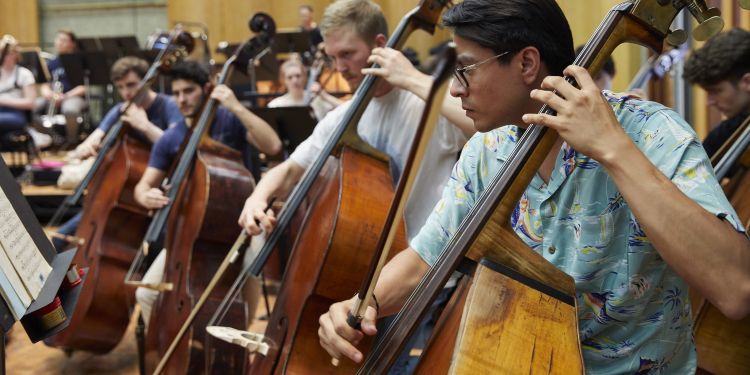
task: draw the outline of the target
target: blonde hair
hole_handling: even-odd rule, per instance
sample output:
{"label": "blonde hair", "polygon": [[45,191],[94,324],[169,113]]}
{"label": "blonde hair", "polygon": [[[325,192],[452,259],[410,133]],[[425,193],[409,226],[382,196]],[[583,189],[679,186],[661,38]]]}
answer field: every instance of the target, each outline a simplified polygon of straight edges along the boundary
{"label": "blonde hair", "polygon": [[6,54],[12,49],[16,51],[18,50],[18,42],[15,37],[9,34],[5,34],[0,40],[0,64],[4,61]]}
{"label": "blonde hair", "polygon": [[370,0],[338,0],[326,8],[319,25],[320,31],[324,37],[328,33],[344,27],[350,27],[362,40],[371,45],[378,34],[388,35],[388,29],[387,22],[380,7]]}
{"label": "blonde hair", "polygon": [[284,82],[285,78],[286,69],[293,67],[299,67],[303,75],[307,75],[307,69],[304,65],[301,59],[298,55],[292,55],[288,60],[281,64],[279,71],[279,78],[280,82]]}

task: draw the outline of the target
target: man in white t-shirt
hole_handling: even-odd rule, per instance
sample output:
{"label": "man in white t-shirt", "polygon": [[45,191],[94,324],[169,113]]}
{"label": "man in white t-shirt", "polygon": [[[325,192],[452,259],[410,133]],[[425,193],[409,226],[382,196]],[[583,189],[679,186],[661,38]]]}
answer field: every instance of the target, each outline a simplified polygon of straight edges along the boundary
{"label": "man in white t-shirt", "polygon": [[[368,73],[384,78],[375,90],[374,97],[363,114],[358,126],[358,132],[362,139],[391,157],[394,179],[400,176],[432,82],[430,77],[417,71],[400,52],[385,47],[387,40],[387,26],[380,7],[368,0],[339,0],[327,8],[320,25],[326,44],[326,52],[334,61],[336,68],[355,90]],[[451,97],[444,103],[441,117],[429,146],[414,188],[419,193],[407,204],[406,217],[407,233],[409,237],[420,227],[439,197],[442,186],[447,180],[459,152],[469,136],[475,131],[471,122],[460,108],[460,102]],[[311,136],[297,147],[288,160],[268,171],[246,202],[239,223],[252,235],[261,234],[261,227],[270,230],[276,222],[264,212],[270,197],[284,198],[298,182],[306,169],[312,165],[332,133],[342,120],[351,102],[346,102],[329,113],[319,122]],[[367,68],[372,63],[377,63],[380,68]]]}
{"label": "man in white t-shirt", "polygon": [[[326,52],[333,60],[336,68],[354,91],[368,73],[384,78],[375,89],[373,98],[362,115],[357,128],[361,139],[390,156],[393,175],[396,180],[401,174],[432,83],[432,78],[416,70],[401,52],[386,48],[387,24],[380,8],[370,0],[338,0],[326,9],[320,24],[324,39]],[[457,99],[448,96],[442,107],[442,116],[431,139],[413,188],[414,193],[409,198],[405,212],[407,236],[410,240],[422,225],[437,201],[460,151],[470,135],[475,131],[471,120],[467,118]],[[239,223],[251,235],[261,234],[261,227],[267,231],[275,225],[275,219],[264,212],[271,197],[284,199],[298,182],[306,169],[312,165],[344,116],[351,102],[346,102],[327,114],[318,124],[310,137],[298,146],[286,161],[267,172],[245,204]],[[372,63],[378,64],[380,68],[367,68]]]}

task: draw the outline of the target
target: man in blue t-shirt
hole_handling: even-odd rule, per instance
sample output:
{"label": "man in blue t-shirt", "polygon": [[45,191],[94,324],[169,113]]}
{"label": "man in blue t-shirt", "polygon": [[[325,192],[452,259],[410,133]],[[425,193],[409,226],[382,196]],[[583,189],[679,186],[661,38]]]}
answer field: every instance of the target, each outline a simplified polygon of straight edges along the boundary
{"label": "man in blue t-shirt", "polygon": [[[148,142],[153,143],[163,134],[164,130],[183,120],[179,109],[175,103],[169,96],[155,92],[150,89],[146,90],[139,101],[135,101],[135,96],[140,83],[147,72],[149,67],[145,60],[134,57],[124,57],[117,60],[112,67],[110,76],[119,94],[126,102],[133,101],[137,104],[131,106],[125,114],[119,115],[124,103],[116,105],[109,111],[92,134],[75,149],[75,156],[82,159],[96,155],[102,139],[107,132],[119,119],[127,123]],[[78,214],[61,226],[57,232],[66,235],[74,235],[82,214]],[[59,252],[67,245],[67,241],[55,238],[53,243]]]}
{"label": "man in blue t-shirt", "polygon": [[[125,102],[114,106],[104,117],[95,131],[75,149],[76,156],[82,159],[96,154],[102,140],[108,131],[119,119],[127,123],[150,143],[155,143],[167,128],[183,120],[179,108],[169,96],[147,89],[139,99],[135,97],[141,81],[145,76],[149,67],[146,61],[136,57],[129,56],[118,59],[112,67],[110,76],[115,85],[118,92]],[[120,115],[120,111],[132,100],[136,104],[130,106],[126,112]]]}
{"label": "man in blue t-shirt", "polygon": [[[278,153],[281,149],[281,141],[269,124],[243,106],[234,95],[231,89],[224,85],[219,85],[211,91],[208,71],[196,61],[184,61],[174,66],[170,74],[172,79],[172,91],[184,119],[175,126],[168,129],[156,143],[152,150],[147,168],[134,190],[135,200],[146,208],[155,210],[164,207],[169,201],[160,186],[170,166],[178,155],[179,150],[185,136],[200,116],[204,101],[210,92],[210,98],[218,101],[221,105],[217,110],[211,127],[209,131],[212,138],[240,152],[248,143],[262,152],[271,155]],[[141,307],[144,321],[148,325],[152,305],[158,296],[158,292],[143,288],[138,288],[136,298]],[[143,282],[156,283],[161,282],[166,254],[163,250],[157,257],[143,278]]]}
{"label": "man in blue t-shirt", "polygon": [[83,85],[72,86],[67,77],[59,55],[75,53],[78,47],[77,39],[72,30],[62,29],[57,32],[54,42],[54,46],[58,56],[51,60],[47,61],[47,67],[52,79],[52,84],[46,83],[40,86],[40,95],[35,105],[35,114],[40,115],[45,115],[50,106],[54,104],[54,109],[59,109],[65,118],[66,143],[72,145],[76,144],[78,133],[78,118],[87,105],[85,98],[87,88]]}

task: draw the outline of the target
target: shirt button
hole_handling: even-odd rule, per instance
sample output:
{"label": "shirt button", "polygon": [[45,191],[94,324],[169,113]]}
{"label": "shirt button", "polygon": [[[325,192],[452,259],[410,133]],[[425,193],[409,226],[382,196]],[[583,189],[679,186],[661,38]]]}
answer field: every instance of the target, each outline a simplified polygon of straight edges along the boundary
{"label": "shirt button", "polygon": [[548,251],[550,254],[554,254],[556,250],[557,249],[553,246],[549,246],[551,247],[548,247]]}

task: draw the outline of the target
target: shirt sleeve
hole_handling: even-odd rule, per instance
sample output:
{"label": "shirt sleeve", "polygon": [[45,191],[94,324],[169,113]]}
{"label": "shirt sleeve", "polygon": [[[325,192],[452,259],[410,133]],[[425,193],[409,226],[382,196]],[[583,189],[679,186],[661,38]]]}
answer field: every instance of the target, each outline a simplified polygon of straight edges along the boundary
{"label": "shirt sleeve", "polygon": [[169,154],[171,134],[173,132],[165,132],[162,137],[159,138],[153,146],[149,157],[148,166],[155,168],[161,171],[168,171],[171,161]]}
{"label": "shirt sleeve", "polygon": [[473,206],[478,195],[478,169],[481,162],[481,155],[485,134],[476,134],[466,145],[459,160],[454,166],[449,179],[444,188],[440,199],[429,216],[424,225],[410,243],[410,245],[424,261],[431,265],[435,263],[448,241],[456,232],[461,222]]}
{"label": "shirt sleeve", "polygon": [[729,222],[739,232],[745,231],[737,215],[722,190],[715,176],[713,168],[707,155],[699,140],[688,124],[678,115],[671,110],[666,109],[657,112],[647,121],[644,127],[640,132],[639,146],[649,160],[686,195],[705,209],[720,218]]}
{"label": "shirt sleeve", "polygon": [[312,134],[296,148],[289,158],[305,169],[311,165],[319,155],[333,132],[339,124],[348,105],[342,105],[335,110],[330,112],[316,125]]}
{"label": "shirt sleeve", "polygon": [[106,133],[119,118],[119,112],[122,104],[117,104],[112,107],[101,121],[98,127],[98,129]]}
{"label": "shirt sleeve", "polygon": [[19,86],[24,87],[35,84],[35,79],[32,72],[28,69],[23,67],[19,67],[19,73],[18,82]]}
{"label": "shirt sleeve", "polygon": [[165,130],[172,127],[176,124],[183,120],[183,116],[180,112],[179,108],[172,97],[165,97],[165,106],[166,126]]}

